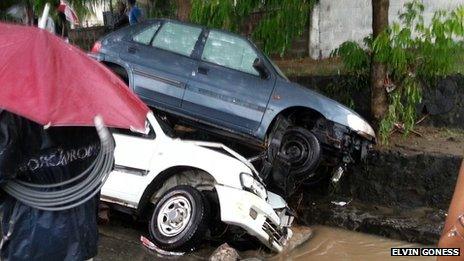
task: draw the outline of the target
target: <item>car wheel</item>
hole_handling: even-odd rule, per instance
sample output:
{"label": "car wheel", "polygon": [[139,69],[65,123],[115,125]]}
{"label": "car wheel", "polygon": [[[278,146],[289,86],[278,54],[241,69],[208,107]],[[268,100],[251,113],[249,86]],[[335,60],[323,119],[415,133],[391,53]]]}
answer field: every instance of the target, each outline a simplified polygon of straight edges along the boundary
{"label": "car wheel", "polygon": [[318,167],[321,156],[321,150],[320,143],[313,133],[301,127],[289,127],[284,134],[279,152],[279,154],[285,158],[290,165],[290,169],[289,173],[299,179],[307,178],[313,176],[314,170]]}
{"label": "car wheel", "polygon": [[168,190],[161,198],[156,205],[149,223],[149,228],[150,234],[155,244],[163,250],[172,251],[189,251],[200,243],[202,238],[205,234],[207,229],[207,222],[209,218],[209,204],[204,195],[196,189],[190,186],[181,185]]}

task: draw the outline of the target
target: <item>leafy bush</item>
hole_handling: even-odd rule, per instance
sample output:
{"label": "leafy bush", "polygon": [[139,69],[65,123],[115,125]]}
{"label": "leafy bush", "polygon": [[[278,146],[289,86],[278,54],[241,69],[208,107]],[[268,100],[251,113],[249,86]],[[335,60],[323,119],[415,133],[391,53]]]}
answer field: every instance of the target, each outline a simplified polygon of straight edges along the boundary
{"label": "leafy bush", "polygon": [[357,74],[368,74],[373,55],[377,61],[386,65],[388,76],[385,80],[386,88],[389,94],[389,104],[387,114],[381,122],[379,128],[380,135],[383,143],[387,143],[390,134],[397,123],[404,127],[406,136],[413,129],[417,118],[416,109],[422,98],[422,81],[431,82],[438,77],[445,76],[452,72],[453,68],[463,51],[464,27],[464,6],[450,12],[440,11],[435,12],[430,24],[426,24],[423,17],[424,7],[422,1],[414,0],[405,4],[405,11],[399,15],[399,23],[394,23],[374,40],[370,37],[365,39],[366,51],[356,42],[347,42],[341,45],[333,54],[341,57],[348,71]]}
{"label": "leafy bush", "polygon": [[278,53],[282,56],[290,46],[294,38],[301,35],[304,31],[308,24],[310,12],[313,7],[318,0],[265,0],[261,1],[253,0],[192,0],[192,4],[191,21],[206,25],[210,27],[220,28],[239,33],[245,21],[255,12],[260,12],[264,15],[258,22],[252,33],[252,38],[256,41],[262,43],[263,50],[267,53]]}

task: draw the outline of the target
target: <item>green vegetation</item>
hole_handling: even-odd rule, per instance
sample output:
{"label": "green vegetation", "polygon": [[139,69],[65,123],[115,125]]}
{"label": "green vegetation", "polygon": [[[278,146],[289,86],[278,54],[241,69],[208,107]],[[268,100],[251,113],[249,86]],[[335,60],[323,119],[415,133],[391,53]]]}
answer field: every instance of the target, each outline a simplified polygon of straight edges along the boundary
{"label": "green vegetation", "polygon": [[317,0],[266,0],[262,1],[250,0],[192,0],[191,20],[194,22],[217,28],[221,28],[235,32],[239,32],[243,29],[244,23],[250,20],[254,14],[254,18],[260,17],[256,23],[251,35],[254,41],[260,43],[263,50],[268,54],[275,53],[283,55],[290,46],[294,38],[299,36],[304,32],[305,28],[308,24],[310,12]]}
{"label": "green vegetation", "polygon": [[153,1],[151,5],[146,6],[146,10],[147,12],[146,14],[147,18],[174,18],[175,20],[176,11],[177,7],[174,1],[170,0],[156,0],[158,1]]}
{"label": "green vegetation", "polygon": [[397,126],[404,128],[406,136],[413,129],[416,121],[416,105],[421,102],[422,96],[421,90],[424,82],[432,83],[439,78],[454,72],[462,72],[463,68],[462,58],[464,54],[463,50],[464,28],[464,6],[451,12],[437,11],[429,24],[425,24],[423,16],[424,6],[421,1],[415,0],[405,4],[405,12],[400,14],[400,22],[392,24],[388,29],[373,40],[371,36],[364,40],[366,49],[353,42],[348,42],[341,45],[332,55],[341,57],[345,67],[349,73],[358,77],[364,77],[365,81],[369,81],[368,74],[371,63],[371,58],[374,53],[376,59],[387,66],[388,75],[384,81],[386,89],[389,95],[389,104],[387,114],[381,122],[379,128],[380,135],[383,143],[387,143],[391,132]]}

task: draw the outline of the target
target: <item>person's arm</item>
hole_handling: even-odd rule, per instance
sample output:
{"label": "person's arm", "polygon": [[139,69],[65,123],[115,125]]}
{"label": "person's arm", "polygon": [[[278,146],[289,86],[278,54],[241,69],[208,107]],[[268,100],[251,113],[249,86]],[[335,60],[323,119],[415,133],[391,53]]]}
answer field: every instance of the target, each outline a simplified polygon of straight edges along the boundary
{"label": "person's arm", "polygon": [[464,212],[464,160],[461,166],[456,185],[453,196],[445,223],[442,235],[439,242],[438,247],[449,248],[460,248],[461,257],[440,257],[436,260],[461,260],[464,255]]}

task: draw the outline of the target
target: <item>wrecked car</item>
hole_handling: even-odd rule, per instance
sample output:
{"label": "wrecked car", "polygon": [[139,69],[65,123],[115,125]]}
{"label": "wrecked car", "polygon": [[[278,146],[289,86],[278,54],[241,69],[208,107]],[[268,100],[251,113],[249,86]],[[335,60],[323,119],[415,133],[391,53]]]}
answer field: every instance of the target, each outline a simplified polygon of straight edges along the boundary
{"label": "wrecked car", "polygon": [[125,80],[133,91],[147,104],[165,113],[171,118],[170,122],[181,122],[187,125],[212,131],[265,151],[259,159],[269,166],[278,158],[289,166],[283,168],[289,171],[284,176],[289,175],[298,180],[320,179],[316,170],[319,166],[329,166],[332,171],[332,180],[337,182],[349,165],[360,160],[375,140],[375,133],[371,126],[356,113],[341,104],[314,91],[289,81],[276,65],[248,39],[228,32],[170,20],[158,19],[127,27],[107,35],[95,43],[92,49],[91,56],[103,63]]}
{"label": "wrecked car", "polygon": [[285,201],[279,196],[267,190],[254,167],[240,155],[222,144],[196,141],[187,141],[170,137],[171,129],[149,112],[148,117],[149,131],[144,134],[124,130],[112,129],[116,144],[115,155],[115,168],[110,174],[101,191],[101,200],[108,203],[118,209],[148,220],[151,239],[159,248],[169,251],[188,251],[200,244],[208,231],[215,226],[214,221],[241,228],[273,250],[280,252],[292,233],[289,227],[294,219]]}

